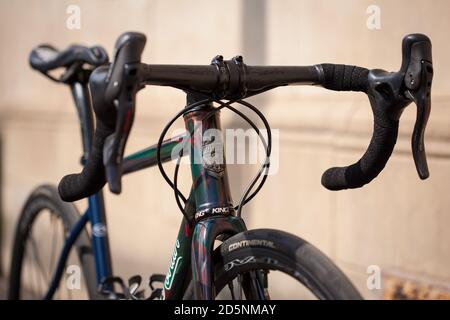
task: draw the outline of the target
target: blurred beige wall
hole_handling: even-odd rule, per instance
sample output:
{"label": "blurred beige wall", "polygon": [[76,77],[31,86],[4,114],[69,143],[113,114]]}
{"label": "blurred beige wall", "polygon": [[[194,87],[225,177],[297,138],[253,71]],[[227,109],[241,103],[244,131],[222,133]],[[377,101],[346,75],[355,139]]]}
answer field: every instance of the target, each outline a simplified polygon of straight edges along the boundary
{"label": "blurred beige wall", "polygon": [[[447,195],[450,184],[450,97],[449,58],[450,2],[445,0],[427,1],[306,0],[230,1],[145,0],[123,1],[1,0],[0,109],[2,149],[3,245],[1,249],[3,269],[7,274],[13,232],[22,204],[33,187],[43,182],[57,183],[64,174],[78,171],[81,145],[77,120],[68,88],[48,81],[28,66],[27,57],[32,47],[42,43],[50,43],[61,49],[74,42],[88,45],[102,44],[110,54],[116,37],[125,30],[143,31],[149,39],[142,59],[148,63],[206,64],[218,53],[228,58],[241,53],[248,64],[305,65],[325,62],[354,64],[370,68],[398,70],[401,62],[401,40],[405,34],[419,32],[427,34],[432,40],[435,72],[432,94],[433,106],[426,137],[431,178],[421,182],[416,173],[410,149],[410,139],[415,117],[414,105],[405,111],[395,152],[386,168],[374,182],[360,190],[329,192],[320,185],[321,173],[330,166],[350,164],[361,156],[370,139],[372,120],[369,104],[364,94],[339,93],[308,87],[281,88],[258,99],[272,127],[280,130],[280,169],[277,175],[270,176],[264,189],[246,209],[244,214],[249,227],[266,227],[282,229],[303,237],[325,252],[340,266],[367,298],[380,298],[383,290],[367,290],[367,266],[378,265],[384,274],[396,274],[450,289],[450,199]],[[166,270],[181,216],[173,199],[173,194],[155,168],[124,177],[123,194],[119,197],[106,192],[110,236],[115,272],[124,277],[137,273],[145,275]],[[137,118],[127,151],[133,151],[154,143],[164,125],[184,104],[184,94],[173,89],[152,87],[139,94]],[[231,168],[231,182],[236,202],[250,174],[245,169]],[[67,7],[73,3],[81,8],[81,30],[66,29]],[[370,30],[367,26],[367,7],[374,4],[381,8],[381,30]],[[223,112],[224,126],[242,123]],[[189,170],[184,168],[182,189],[188,190]]]}

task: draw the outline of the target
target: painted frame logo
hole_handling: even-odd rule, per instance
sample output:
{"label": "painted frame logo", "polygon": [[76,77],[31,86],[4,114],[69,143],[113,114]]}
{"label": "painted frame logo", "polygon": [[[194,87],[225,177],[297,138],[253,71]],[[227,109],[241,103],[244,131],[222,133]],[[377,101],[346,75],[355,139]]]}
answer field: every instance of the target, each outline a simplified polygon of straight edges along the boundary
{"label": "painted frame logo", "polygon": [[183,257],[178,255],[178,249],[180,248],[180,244],[178,239],[177,238],[175,246],[171,259],[168,271],[165,280],[164,285],[164,289],[166,290],[170,290],[172,286],[173,282],[173,281],[178,270],[178,268]]}
{"label": "painted frame logo", "polygon": [[256,262],[256,260],[254,256],[248,256],[242,259],[235,259],[227,263],[224,267],[225,271],[227,271],[227,272],[233,268],[234,266],[238,266],[246,264],[252,262],[252,263]]}
{"label": "painted frame logo", "polygon": [[267,240],[263,239],[251,239],[249,240],[243,240],[233,243],[229,245],[228,250],[230,252],[237,249],[242,248],[244,248],[254,246],[266,247],[275,249],[276,248],[274,242],[272,241]]}
{"label": "painted frame logo", "polygon": [[208,136],[205,135],[203,138],[202,147],[202,157],[204,168],[212,177],[219,178],[223,176],[225,168],[224,159],[224,149],[223,144],[219,136],[214,135]]}
{"label": "painted frame logo", "polygon": [[234,211],[234,207],[213,207],[215,208],[210,208],[202,210],[196,212],[194,217],[195,221],[198,221],[209,216],[220,215],[227,215]]}
{"label": "painted frame logo", "polygon": [[102,237],[106,236],[107,230],[107,228],[105,224],[101,223],[95,223],[92,228],[92,232],[95,237]]}

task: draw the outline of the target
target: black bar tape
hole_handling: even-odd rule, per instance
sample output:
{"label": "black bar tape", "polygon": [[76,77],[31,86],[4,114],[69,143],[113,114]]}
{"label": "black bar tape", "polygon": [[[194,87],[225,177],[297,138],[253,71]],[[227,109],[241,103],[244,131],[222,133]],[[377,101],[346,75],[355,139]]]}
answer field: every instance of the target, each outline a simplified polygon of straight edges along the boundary
{"label": "black bar tape", "polygon": [[398,120],[390,127],[382,127],[375,121],[373,135],[367,150],[359,161],[347,167],[336,167],[326,170],[322,176],[321,184],[329,190],[338,190],[359,188],[372,181],[384,168],[391,155],[397,140],[398,130]]}
{"label": "black bar tape", "polygon": [[58,186],[58,190],[62,200],[70,202],[82,199],[98,192],[106,184],[106,180],[103,162],[103,147],[106,137],[113,133],[113,131],[104,127],[100,122],[96,127],[88,160],[81,173],[79,174],[71,174],[63,177]]}
{"label": "black bar tape", "polygon": [[368,76],[369,70],[365,68],[350,65],[332,64],[321,64],[323,71],[324,78],[323,81],[323,87],[331,90],[338,91],[356,91],[367,92],[368,86]]}
{"label": "black bar tape", "polygon": [[329,190],[338,190],[359,188],[372,181],[383,170],[393,151],[398,135],[398,121],[389,116],[389,107],[384,101],[382,96],[369,86],[369,70],[361,67],[345,65],[321,64],[323,72],[322,86],[328,89],[338,91],[359,91],[368,94],[374,117],[374,121],[373,134],[367,150],[359,161],[349,166],[343,167],[336,167],[326,170],[322,176],[321,184]]}

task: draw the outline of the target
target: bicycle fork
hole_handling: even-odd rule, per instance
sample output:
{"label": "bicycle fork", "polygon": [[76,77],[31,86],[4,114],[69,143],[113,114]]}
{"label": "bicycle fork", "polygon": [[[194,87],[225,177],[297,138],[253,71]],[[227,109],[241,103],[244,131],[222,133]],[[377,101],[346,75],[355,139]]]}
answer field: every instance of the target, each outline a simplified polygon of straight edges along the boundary
{"label": "bicycle fork", "polygon": [[164,283],[164,299],[179,299],[183,298],[183,294],[188,297],[185,293],[192,279],[194,298],[197,300],[209,300],[214,297],[213,280],[213,262],[212,255],[214,248],[214,243],[216,239],[223,239],[220,237],[228,237],[246,230],[245,224],[241,218],[231,216],[215,216],[207,218],[199,222],[192,228],[184,218],[181,225]]}
{"label": "bicycle fork", "polygon": [[214,289],[212,288],[213,280],[213,267],[212,254],[214,247],[214,243],[217,238],[222,235],[233,235],[246,230],[245,224],[242,219],[232,216],[225,217],[211,217],[201,221],[195,226],[192,242],[192,253],[191,260],[194,290],[194,296],[196,300],[209,300],[213,298]]}

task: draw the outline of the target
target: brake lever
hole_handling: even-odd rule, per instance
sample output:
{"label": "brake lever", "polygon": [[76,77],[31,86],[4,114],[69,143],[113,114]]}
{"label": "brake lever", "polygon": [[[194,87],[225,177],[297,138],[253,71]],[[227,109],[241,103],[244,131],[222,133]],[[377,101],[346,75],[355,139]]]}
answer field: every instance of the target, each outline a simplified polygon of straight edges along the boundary
{"label": "brake lever", "polygon": [[115,127],[115,132],[106,138],[103,150],[103,160],[105,168],[106,178],[111,192],[117,194],[121,193],[121,183],[123,156],[127,140],[134,120],[135,108],[135,98],[138,91],[143,88],[139,80],[140,63],[141,57],[146,41],[145,35],[133,32],[129,32],[121,35],[117,41],[115,47],[114,59],[109,71],[107,78],[108,85],[105,94],[105,100],[111,101],[117,111],[117,115]]}
{"label": "brake lever", "polygon": [[421,179],[425,179],[429,177],[429,173],[424,142],[424,138],[425,130],[431,110],[431,82],[433,75],[432,68],[432,64],[426,61],[422,62],[421,82],[424,83],[417,91],[406,90],[405,95],[415,103],[417,107],[417,114],[411,142],[413,155],[418,174]]}
{"label": "brake lever", "polygon": [[431,110],[431,88],[433,73],[431,47],[431,41],[425,35],[417,34],[406,37],[403,45],[404,55],[410,53],[408,65],[404,64],[401,69],[407,68],[405,73],[404,84],[406,88],[405,92],[405,96],[416,104],[417,110],[416,120],[411,141],[412,151],[415,164],[418,174],[421,179],[425,179],[429,177],[429,173],[424,142],[425,130]]}
{"label": "brake lever", "polygon": [[129,89],[126,89],[121,91],[118,98],[113,100],[113,104],[117,111],[117,119],[115,132],[106,138],[103,150],[103,156],[106,176],[110,191],[116,194],[120,194],[121,190],[122,162],[126,144],[134,119],[135,109],[135,97],[138,90],[135,87],[135,76],[129,76],[139,67],[135,64],[128,64],[123,67],[126,75],[123,79],[122,85]]}

